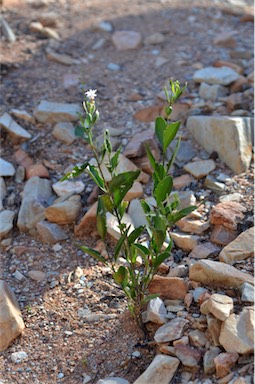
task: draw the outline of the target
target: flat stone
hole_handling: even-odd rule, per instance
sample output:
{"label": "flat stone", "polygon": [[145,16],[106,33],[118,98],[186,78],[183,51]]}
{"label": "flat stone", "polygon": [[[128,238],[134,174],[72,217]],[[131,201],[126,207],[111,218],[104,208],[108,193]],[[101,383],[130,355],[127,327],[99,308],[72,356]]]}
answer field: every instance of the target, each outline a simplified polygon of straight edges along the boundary
{"label": "flat stone", "polygon": [[133,384],[155,384],[153,383],[169,384],[176,372],[180,362],[177,358],[160,354],[158,354],[152,362],[139,378]]}
{"label": "flat stone", "polygon": [[217,45],[227,48],[235,48],[237,44],[237,40],[233,37],[236,33],[236,31],[229,31],[227,32],[223,32],[219,34],[214,38],[213,42],[216,46]]}
{"label": "flat stone", "polygon": [[14,157],[17,163],[25,168],[26,168],[33,164],[33,160],[32,159],[28,154],[28,153],[21,148],[14,153]]}
{"label": "flat stone", "polygon": [[6,130],[10,136],[12,141],[14,141],[16,145],[18,142],[31,139],[32,135],[23,128],[6,112],[0,117],[0,126]]}
{"label": "flat stone", "polygon": [[147,306],[147,316],[146,320],[149,321],[156,323],[161,325],[167,322],[166,316],[167,312],[163,301],[158,297],[154,299],[152,299],[150,300]]}
{"label": "flat stone", "polygon": [[60,226],[56,224],[45,221],[40,221],[42,222],[37,223],[36,227],[41,241],[47,243],[54,244],[59,242],[68,238],[68,236]]}
{"label": "flat stone", "polygon": [[40,221],[45,220],[45,211],[46,203],[53,195],[51,187],[50,181],[46,179],[42,179],[36,176],[28,180],[25,185],[23,193],[23,197],[21,207],[19,211],[17,225],[21,232],[28,232],[32,235],[36,235],[36,224]]}
{"label": "flat stone", "polygon": [[201,235],[204,232],[210,228],[210,223],[199,220],[190,220],[186,218],[184,218],[180,220],[174,224],[181,230],[184,232]]}
{"label": "flat stone", "polygon": [[247,283],[245,283],[240,287],[241,295],[242,293],[241,300],[243,302],[247,302],[254,303],[254,288],[251,284]]}
{"label": "flat stone", "polygon": [[190,279],[196,281],[200,282],[205,285],[221,287],[240,287],[245,281],[254,285],[252,276],[246,273],[242,272],[230,265],[220,262],[209,260],[200,260],[195,263],[190,267],[189,274]]}
{"label": "flat stone", "polygon": [[72,123],[66,122],[60,122],[55,125],[53,130],[52,133],[55,138],[60,141],[63,142],[68,145],[72,144],[76,138],[75,133],[75,129]]}
{"label": "flat stone", "polygon": [[207,351],[206,351],[203,357],[203,364],[204,372],[207,374],[211,374],[215,372],[216,368],[214,360],[221,352],[221,349],[218,347],[212,347]]}
{"label": "flat stone", "polygon": [[211,116],[190,116],[187,120],[186,126],[198,143],[209,153],[215,152],[216,151],[221,161],[222,161],[235,173],[239,174],[248,170],[252,156],[252,132],[253,122],[252,118],[246,117]]}
{"label": "flat stone", "polygon": [[217,355],[214,360],[216,369],[216,374],[217,378],[222,378],[226,376],[230,371],[230,370],[235,364],[239,357],[237,353],[222,353],[218,355]]}
{"label": "flat stone", "polygon": [[[180,144],[180,146],[174,161],[174,164],[178,165],[178,167],[181,167],[192,159],[196,154],[194,147],[191,142],[182,140]],[[176,148],[177,140],[174,140],[167,149],[166,156],[169,161],[171,159],[175,149]]]}
{"label": "flat stone", "polygon": [[27,166],[25,172],[26,176],[26,179],[29,179],[33,177],[37,176],[41,178],[45,178],[49,179],[50,177],[48,169],[42,164],[34,164]]}
{"label": "flat stone", "polygon": [[204,332],[201,331],[197,329],[196,329],[188,333],[191,344],[196,347],[204,347],[206,344],[208,340]]}
{"label": "flat stone", "polygon": [[[131,383],[127,380],[119,377],[108,377],[110,378],[106,378],[98,380],[96,384],[129,384]],[[89,382],[91,380],[90,378]]]}
{"label": "flat stone", "polygon": [[222,203],[219,203],[211,209],[210,218],[210,220],[211,224],[218,225],[222,225],[229,229],[233,230],[237,230],[237,226],[244,218],[244,214],[247,210],[245,206],[239,203],[235,202],[226,202]]}
{"label": "flat stone", "polygon": [[189,325],[189,321],[180,317],[177,317],[158,328],[154,336],[154,340],[158,343],[165,343],[171,341],[176,340],[182,337],[185,328],[188,323]]}
{"label": "flat stone", "polygon": [[165,41],[165,37],[162,33],[158,32],[156,32],[146,37],[144,41],[145,45],[156,45],[161,43]]}
{"label": "flat stone", "polygon": [[5,159],[0,158],[0,177],[3,176],[13,176],[15,173],[15,169],[11,163],[4,160]]}
{"label": "flat stone", "polygon": [[209,84],[213,84],[228,85],[235,81],[239,78],[240,75],[235,71],[231,68],[227,67],[218,67],[220,68],[212,67],[205,67],[207,68],[203,68],[196,71],[193,76],[193,80],[199,83],[204,82]]}
{"label": "flat stone", "polygon": [[222,97],[228,95],[229,91],[228,88],[222,86],[218,84],[209,85],[209,84],[203,82],[200,84],[199,91],[199,95],[202,99],[207,100],[215,101],[218,100],[219,97]]}
{"label": "flat stone", "polygon": [[65,103],[51,102],[44,100],[35,108],[34,113],[35,119],[42,123],[47,123],[68,122],[77,121],[79,118],[78,114],[82,112],[81,108],[78,104]]}
{"label": "flat stone", "polygon": [[254,353],[254,332],[255,328],[254,313],[254,307],[245,307],[239,315],[235,314],[231,314],[227,320],[226,319],[221,328],[219,340],[221,344],[227,352],[235,353],[244,354]]}
{"label": "flat stone", "polygon": [[207,306],[210,312],[218,319],[222,321],[225,321],[230,315],[233,309],[233,299],[230,297],[226,295],[216,294],[212,294],[207,303]]}
{"label": "flat stone", "polygon": [[5,281],[0,280],[0,351],[6,350],[13,340],[22,333],[25,327],[22,317],[18,302],[13,291]]}
{"label": "flat stone", "polygon": [[82,218],[78,225],[76,225],[74,231],[75,235],[80,237],[83,236],[91,234],[93,232],[95,232],[97,219],[96,220],[97,207],[98,203],[96,201],[88,210]]}
{"label": "flat stone", "polygon": [[45,273],[41,271],[35,270],[31,270],[27,272],[29,273],[28,274],[29,278],[35,281],[40,282],[46,280],[46,273]]}
{"label": "flat stone", "polygon": [[226,246],[223,248],[219,255],[219,260],[222,262],[232,265],[241,260],[244,260],[249,257],[254,256],[254,227],[252,227],[242,233]]}
{"label": "flat stone", "polygon": [[140,46],[142,41],[142,37],[140,33],[139,32],[131,31],[126,31],[122,30],[124,31],[118,31],[114,32],[112,36],[112,40],[116,49],[121,51],[125,50],[129,50],[136,49]]}
{"label": "flat stone", "polygon": [[229,229],[222,225],[215,225],[213,231],[211,232],[210,239],[211,242],[216,244],[220,246],[225,246],[230,243],[237,237],[238,233],[237,231]]}
{"label": "flat stone", "polygon": [[17,364],[24,360],[26,360],[28,356],[26,352],[24,351],[17,351],[19,352],[15,352],[11,354],[11,358],[12,362]]}
{"label": "flat stone", "polygon": [[206,179],[205,177],[204,186],[207,189],[213,190],[212,191],[219,195],[223,193],[226,189],[226,185],[225,184],[218,181],[213,176],[209,175],[207,175]]}
{"label": "flat stone", "polygon": [[8,42],[12,43],[16,41],[16,36],[9,24],[2,15],[1,17],[0,15],[0,24],[3,34]]}
{"label": "flat stone", "polygon": [[230,202],[234,201],[235,202],[239,202],[241,201],[243,197],[242,194],[235,192],[237,193],[233,193],[222,196],[219,197],[219,200],[221,203],[226,202]]}
{"label": "flat stone", "polygon": [[13,221],[16,213],[10,210],[4,210],[0,212],[0,238],[1,240],[6,237],[8,233],[12,230],[13,226]]}
{"label": "flat stone", "polygon": [[170,200],[171,202],[174,201],[176,195],[179,202],[179,204],[178,209],[182,209],[187,207],[191,205],[196,205],[196,198],[193,191],[191,190],[188,190],[184,191],[176,191],[171,193],[170,196]]}
{"label": "flat stone", "polygon": [[55,203],[45,209],[45,216],[47,220],[53,223],[60,224],[69,224],[74,222],[77,220],[82,208],[81,201],[81,197],[78,195],[74,195],[65,200]]}
{"label": "flat stone", "polygon": [[[146,225],[147,223],[146,217],[140,202],[138,199],[135,199],[130,202],[128,210],[128,213],[132,220],[135,228],[140,227],[138,226]],[[146,198],[145,201],[151,206],[152,206],[157,203],[153,197],[149,197],[151,198]]]}
{"label": "flat stone", "polygon": [[123,154],[125,156],[128,158],[139,157],[145,154],[146,152],[146,145],[147,145],[152,149],[158,149],[155,138],[155,134],[154,129],[150,129],[148,130],[136,133],[131,139],[128,143]]}
{"label": "flat stone", "polygon": [[46,56],[48,60],[56,62],[64,65],[69,66],[80,64],[80,61],[76,59],[69,55],[62,53],[58,53],[52,50],[51,48],[47,47],[46,50]]}
{"label": "flat stone", "polygon": [[220,346],[221,344],[219,341],[221,326],[222,326],[222,322],[218,319],[214,317],[211,313],[210,313],[206,315],[207,319],[208,331],[209,334],[213,344],[215,345],[213,346]]}
{"label": "flat stone", "polygon": [[101,31],[107,32],[111,32],[113,31],[113,27],[111,23],[108,21],[103,20],[99,22],[95,27],[97,29]]}
{"label": "flat stone", "polygon": [[170,232],[170,235],[172,239],[174,242],[175,246],[184,250],[191,251],[198,245],[198,242],[200,238],[199,236],[195,235],[186,234],[174,232]]}
{"label": "flat stone", "polygon": [[176,277],[163,277],[155,274],[149,286],[149,292],[153,294],[158,294],[162,297],[170,299],[184,299],[184,298],[187,293],[188,288],[187,284],[184,280],[184,279]]}
{"label": "flat stone", "polygon": [[195,181],[189,174],[186,174],[182,175],[173,179],[173,186],[175,189],[179,189],[187,187],[192,183]]}
{"label": "flat stone", "polygon": [[198,364],[201,358],[201,352],[198,350],[187,345],[180,344],[176,344],[178,345],[175,345],[175,351],[176,355],[180,360],[183,365],[189,367],[196,367]]}
{"label": "flat stone", "polygon": [[217,254],[218,254],[221,248],[214,244],[210,242],[208,242],[200,244],[193,249],[189,255],[189,258],[192,259],[204,259],[212,255]]}
{"label": "flat stone", "polygon": [[177,265],[179,266],[170,268],[170,270],[167,276],[168,277],[183,277],[187,276],[188,272],[188,267],[187,267],[184,265]]}
{"label": "flat stone", "polygon": [[212,160],[200,160],[202,161],[197,161],[191,162],[183,166],[184,170],[190,173],[197,179],[204,178],[202,177],[206,176],[215,169],[216,165],[214,161]]}
{"label": "flat stone", "polygon": [[35,123],[35,121],[34,117],[27,112],[28,111],[16,109],[11,109],[11,114],[18,118],[30,123],[33,124]]}
{"label": "flat stone", "polygon": [[63,180],[65,181],[60,181],[56,183],[53,184],[52,187],[57,196],[63,196],[73,194],[80,194],[84,191],[85,187],[85,184],[81,181],[77,181]]}

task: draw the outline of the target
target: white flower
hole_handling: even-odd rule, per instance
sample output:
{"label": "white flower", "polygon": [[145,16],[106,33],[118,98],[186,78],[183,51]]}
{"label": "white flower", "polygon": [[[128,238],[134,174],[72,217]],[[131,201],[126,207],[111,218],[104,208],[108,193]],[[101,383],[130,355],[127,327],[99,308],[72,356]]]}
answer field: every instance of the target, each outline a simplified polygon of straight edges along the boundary
{"label": "white flower", "polygon": [[94,100],[97,95],[96,94],[97,90],[93,90],[91,89],[87,91],[86,90],[85,94],[89,99]]}

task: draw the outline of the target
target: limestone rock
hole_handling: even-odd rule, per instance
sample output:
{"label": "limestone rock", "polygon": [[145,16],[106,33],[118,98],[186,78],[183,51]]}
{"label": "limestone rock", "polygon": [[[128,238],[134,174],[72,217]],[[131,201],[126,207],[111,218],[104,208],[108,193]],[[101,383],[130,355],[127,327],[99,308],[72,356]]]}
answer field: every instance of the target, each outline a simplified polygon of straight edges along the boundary
{"label": "limestone rock", "polygon": [[235,48],[237,44],[237,42],[234,36],[236,33],[236,31],[227,31],[229,32],[224,32],[217,35],[214,39],[213,43],[220,46],[230,48]]}
{"label": "limestone rock", "polygon": [[37,120],[42,123],[54,123],[66,121],[66,122],[77,121],[79,118],[78,114],[82,112],[81,108],[78,104],[65,103],[51,102],[44,100],[40,102],[40,103],[34,111],[34,115]]}
{"label": "limestone rock", "polygon": [[72,144],[73,142],[76,138],[75,133],[74,134],[75,130],[73,124],[68,122],[60,122],[55,125],[52,133],[54,137],[60,141],[61,141],[68,145]]}
{"label": "limestone rock", "polygon": [[161,43],[164,42],[165,38],[163,34],[158,32],[156,32],[146,37],[144,41],[145,45],[156,45]]}
{"label": "limestone rock", "polygon": [[14,157],[17,163],[25,168],[26,168],[34,163],[33,162],[32,158],[28,155],[28,153],[21,148],[14,153]]}
{"label": "limestone rock", "polygon": [[217,68],[213,67],[205,67],[207,68],[203,68],[196,71],[193,76],[193,80],[199,83],[204,82],[208,83],[209,84],[213,84],[228,85],[235,81],[239,78],[240,75],[235,71],[231,68],[227,67],[221,67]]}
{"label": "limestone rock", "polygon": [[201,352],[198,350],[189,346],[189,345],[188,345],[179,344],[175,345],[175,351],[176,355],[180,360],[183,365],[189,367],[193,367],[197,366],[201,358]]}
{"label": "limestone rock", "polygon": [[158,343],[163,343],[171,341],[176,340],[182,337],[185,328],[189,321],[180,317],[177,317],[172,320],[169,321],[165,324],[160,327],[159,327],[154,336],[154,340]]}
{"label": "limestone rock", "polygon": [[222,321],[226,320],[230,315],[230,314],[233,309],[233,299],[230,297],[225,295],[217,294],[212,294],[207,303],[207,306],[210,312],[218,319]]}
{"label": "limestone rock", "polygon": [[42,222],[37,223],[36,227],[40,238],[42,242],[53,244],[66,239],[68,238],[68,236],[59,225],[45,221],[40,221]]}
{"label": "limestone rock", "polygon": [[182,278],[174,277],[163,277],[155,274],[149,286],[149,292],[153,294],[160,294],[162,297],[170,299],[184,299],[185,295],[187,294],[187,290],[188,288],[187,284]]}
{"label": "limestone rock", "polygon": [[[127,380],[119,377],[108,377],[110,378],[106,378],[98,380],[96,384],[129,384],[131,383]],[[86,383],[90,381],[91,381],[90,375],[89,377],[88,375],[89,381],[86,381]]]}
{"label": "limestone rock", "polygon": [[247,302],[254,303],[254,288],[251,284],[247,283],[245,283],[240,287],[241,295],[242,293],[241,300],[243,302]]}
{"label": "limestone rock", "polygon": [[41,271],[35,270],[31,270],[27,272],[29,273],[28,274],[29,278],[35,281],[40,282],[46,280],[46,273],[45,273]]}
{"label": "limestone rock", "polygon": [[3,176],[13,176],[15,173],[15,169],[11,163],[4,160],[5,159],[0,158],[0,177]]}
{"label": "limestone rock", "polygon": [[131,139],[128,143],[123,154],[128,158],[139,157],[145,154],[146,152],[146,143],[152,149],[158,149],[155,138],[155,134],[154,129],[150,129],[148,130],[136,133]]}
{"label": "limestone rock", "polygon": [[48,170],[43,164],[32,164],[27,167],[25,172],[26,174],[26,178],[29,179],[36,176],[43,178],[48,178],[49,180],[50,176]]}
{"label": "limestone rock", "polygon": [[114,32],[112,36],[112,40],[117,50],[121,50],[121,51],[125,50],[129,50],[136,49],[140,46],[142,41],[142,37],[140,33],[139,32],[131,31],[126,31],[122,30],[124,31],[118,31]]}
{"label": "limestone rock", "polygon": [[179,365],[179,360],[173,357],[160,354],[154,358],[152,362],[139,378],[133,384],[153,384],[157,383],[164,384],[169,384],[171,381]]}
{"label": "limestone rock", "polygon": [[245,307],[239,315],[231,314],[227,320],[222,325],[219,339],[220,343],[224,348],[228,352],[243,354],[254,353],[254,332],[255,328],[254,313],[254,307]]}
{"label": "limestone rock", "polygon": [[230,242],[227,246],[223,248],[219,255],[219,260],[228,264],[232,265],[239,261],[240,260],[244,260],[249,257],[254,255],[254,227],[252,227],[240,234],[234,241]]}
{"label": "limestone rock", "polygon": [[191,344],[194,345],[196,347],[204,347],[206,344],[208,340],[204,332],[201,331],[197,329],[190,332],[189,331],[189,336],[188,334]]}
{"label": "limestone rock", "polygon": [[75,226],[75,230],[74,231],[75,235],[80,237],[83,236],[88,235],[95,231],[96,229],[96,219],[97,207],[98,203],[96,201],[89,209],[82,218],[78,225]]}
{"label": "limestone rock", "polygon": [[[46,49],[46,56],[48,60],[52,61],[68,66],[80,64],[80,61],[76,59],[75,59],[69,55],[61,53],[57,53],[48,47]],[[67,121],[79,120],[76,118],[72,118],[71,120],[69,117]],[[60,121],[64,121],[60,118],[56,121],[55,119],[54,122]]]}
{"label": "limestone rock", "polygon": [[142,184],[136,181],[133,184],[133,185],[127,193],[124,198],[125,201],[130,201],[137,198],[141,197],[143,194],[143,188]]}
{"label": "limestone rock", "polygon": [[212,160],[203,160],[199,161],[196,161],[188,163],[183,167],[185,171],[189,172],[190,173],[197,179],[203,178],[205,176],[215,169],[216,165],[214,161]]}
{"label": "limestone rock", "polygon": [[15,216],[15,212],[14,212],[10,210],[4,210],[0,212],[0,238],[1,240],[10,232],[13,227],[13,220]]}
{"label": "limestone rock", "polygon": [[14,293],[5,281],[0,280],[0,351],[4,351],[11,343],[14,339],[22,333],[25,327],[21,314],[20,308],[17,300]]}
{"label": "limestone rock", "polygon": [[52,187],[54,191],[57,195],[61,197],[62,196],[74,194],[80,194],[84,191],[85,187],[85,184],[81,181],[77,181],[63,180],[65,181],[60,181],[54,184],[53,185]]}
{"label": "limestone rock", "polygon": [[174,232],[170,232],[170,235],[173,240],[175,245],[180,248],[184,250],[191,251],[198,245],[199,237],[200,236],[195,235],[185,234]]}
{"label": "limestone rock", "polygon": [[206,351],[203,357],[203,363],[204,371],[206,374],[210,374],[215,372],[216,368],[214,360],[221,352],[221,349],[217,347],[212,347],[207,351]]}
{"label": "limestone rock", "polygon": [[35,123],[35,120],[27,111],[23,110],[15,109],[11,109],[11,114],[18,118],[30,123],[33,124]]}
{"label": "limestone rock", "polygon": [[[106,219],[107,231],[111,236],[117,240],[120,238],[120,231],[118,222],[114,215],[110,214],[112,213],[107,212],[106,215]],[[124,214],[122,218],[121,222],[127,225],[127,227],[130,226],[128,233],[129,234],[135,229],[133,225],[132,220],[129,216],[128,214]]]}
{"label": "limestone rock", "polygon": [[182,175],[173,179],[173,186],[175,189],[179,189],[187,187],[192,183],[196,181],[188,174],[183,174],[185,175]]}
{"label": "limestone rock", "polygon": [[221,248],[214,244],[210,242],[206,242],[198,245],[190,252],[189,257],[191,259],[204,259],[212,255],[218,254],[219,253]]}
{"label": "limestone rock", "polygon": [[204,222],[200,220],[190,220],[186,218],[184,218],[176,222],[176,226],[181,230],[184,232],[201,235],[204,232],[210,228],[210,226],[209,222]]}
{"label": "limestone rock", "polygon": [[[0,15],[0,25],[3,33],[5,37],[8,42],[12,43],[16,41],[16,36],[9,24],[5,19],[4,17]],[[1,4],[2,6],[2,3]]]}
{"label": "limestone rock", "polygon": [[21,232],[28,232],[32,235],[36,235],[36,224],[40,221],[45,220],[45,211],[46,203],[52,196],[52,191],[50,181],[46,179],[42,179],[36,176],[37,177],[33,177],[26,182],[23,193],[23,197],[21,207],[18,216],[17,226]]}
{"label": "limestone rock", "polygon": [[212,341],[215,346],[219,346],[221,344],[219,340],[221,327],[222,323],[219,319],[216,318],[211,314],[210,313],[206,315],[207,318],[208,332]]}
{"label": "limestone rock", "polygon": [[223,225],[227,228],[231,229],[232,230],[236,230],[237,228],[238,223],[242,221],[244,218],[244,212],[246,212],[246,208],[241,204],[236,202],[223,202],[225,203],[220,203],[213,207],[210,214],[210,220],[211,224],[218,225]]}
{"label": "limestone rock", "polygon": [[7,189],[3,178],[1,176],[0,178],[0,212],[3,208],[3,201],[7,194]]}
{"label": "limestone rock", "polygon": [[152,299],[150,300],[147,306],[147,316],[146,320],[149,321],[156,323],[161,325],[167,322],[166,316],[167,312],[163,301],[158,297],[154,299]]}
{"label": "limestone rock", "polygon": [[230,370],[235,364],[239,357],[237,353],[222,353],[218,355],[217,355],[214,360],[216,369],[216,374],[217,378],[221,378],[226,376],[230,371]]}
{"label": "limestone rock", "polygon": [[236,173],[239,174],[246,171],[249,167],[252,155],[252,125],[253,127],[252,119],[248,117],[207,116],[190,116],[187,121],[186,127],[191,133],[197,142],[209,153],[216,151],[221,161],[222,161],[232,170]]}
{"label": "limestone rock", "polygon": [[0,126],[4,128],[9,134],[12,140],[16,143],[23,140],[28,140],[32,137],[30,133],[28,132],[18,124],[15,121],[8,113],[4,113],[0,118]]}
{"label": "limestone rock", "polygon": [[229,92],[227,88],[222,86],[218,84],[210,85],[206,83],[202,82],[200,85],[199,90],[199,95],[202,99],[207,100],[215,101],[220,97],[226,96],[228,93]]}
{"label": "limestone rock", "polygon": [[208,260],[200,260],[195,263],[190,267],[189,274],[190,279],[196,281],[200,282],[206,285],[220,287],[240,287],[245,281],[254,285],[252,276],[246,273],[240,271],[232,266],[219,262]]}
{"label": "limestone rock", "polygon": [[220,246],[225,246],[233,241],[234,241],[238,234],[238,232],[237,231],[226,228],[224,225],[215,225],[211,233],[210,237],[210,241]]}
{"label": "limestone rock", "polygon": [[26,360],[28,356],[26,352],[24,351],[18,351],[20,352],[15,352],[11,354],[11,358],[12,362],[17,364],[24,360]]}
{"label": "limestone rock", "polygon": [[226,185],[225,184],[218,181],[211,175],[207,175],[204,182],[204,187],[213,191],[217,194],[219,195],[223,193],[226,189]]}
{"label": "limestone rock", "polygon": [[62,224],[68,224],[72,223],[76,221],[80,213],[82,207],[81,202],[81,197],[78,195],[74,195],[70,197],[61,201],[58,201],[53,204],[45,209],[45,216],[47,220],[53,223]]}
{"label": "limestone rock", "polygon": [[[175,158],[174,163],[175,164],[179,166],[177,167],[182,167],[182,166],[190,161],[196,154],[194,147],[191,142],[182,140],[180,143],[179,149]],[[173,141],[168,148],[166,154],[167,159],[170,160],[172,157],[177,144],[177,140],[173,140]]]}

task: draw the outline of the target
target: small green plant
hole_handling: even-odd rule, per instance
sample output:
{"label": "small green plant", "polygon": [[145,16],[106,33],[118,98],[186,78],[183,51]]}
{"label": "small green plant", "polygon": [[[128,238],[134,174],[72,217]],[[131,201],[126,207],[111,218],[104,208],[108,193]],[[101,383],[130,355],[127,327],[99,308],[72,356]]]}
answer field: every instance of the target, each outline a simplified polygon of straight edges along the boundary
{"label": "small green plant", "polygon": [[[193,211],[197,207],[191,206],[178,211],[179,199],[171,195],[173,187],[173,179],[169,173],[179,147],[180,141],[180,136],[172,156],[169,161],[166,155],[168,147],[176,137],[181,121],[171,122],[170,118],[173,104],[181,95],[185,87],[181,88],[179,82],[170,80],[170,90],[165,89],[168,105],[165,109],[165,117],[160,116],[155,119],[155,133],[162,150],[162,162],[157,162],[148,145],[146,151],[153,171],[152,178],[153,183],[152,194],[155,200],[155,205],[150,205],[144,200],[140,201],[147,220],[147,224],[134,229],[123,222],[123,217],[127,210],[128,206],[125,196],[140,174],[140,170],[118,173],[117,169],[121,149],[113,152],[108,130],[105,132],[104,143],[99,150],[95,144],[93,134],[93,128],[100,116],[95,104],[96,90],[90,90],[85,93],[86,97],[83,106],[85,114],[80,116],[80,124],[76,127],[75,134],[89,145],[95,155],[96,165],[87,162],[76,167],[61,180],[77,177],[83,172],[87,172],[100,189],[102,194],[98,197],[97,214],[97,230],[103,241],[107,233],[107,213],[109,212],[114,215],[118,223],[120,236],[112,253],[108,252],[109,256],[106,260],[99,252],[85,245],[81,247],[83,251],[111,268],[114,280],[122,289],[127,299],[129,309],[140,327],[144,329],[141,317],[142,309],[145,303],[158,295],[150,295],[148,288],[159,266],[169,257],[172,246],[172,240],[165,243],[169,238],[168,231],[176,222]],[[111,177],[110,181],[106,181],[104,169],[105,165]],[[126,260],[123,266],[118,263],[120,256]],[[146,235],[148,241],[143,243],[139,240]],[[138,265],[137,260],[139,255],[143,262]]]}

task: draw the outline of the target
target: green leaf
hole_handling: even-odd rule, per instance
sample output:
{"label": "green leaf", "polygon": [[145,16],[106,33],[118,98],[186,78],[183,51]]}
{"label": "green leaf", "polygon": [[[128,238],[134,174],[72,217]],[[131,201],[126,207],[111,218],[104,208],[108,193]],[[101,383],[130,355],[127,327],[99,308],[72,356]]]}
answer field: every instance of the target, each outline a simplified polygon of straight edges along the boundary
{"label": "green leaf", "polygon": [[154,269],[157,269],[170,255],[170,253],[165,251],[165,252],[162,253],[157,256],[157,258],[152,261],[152,262]]}
{"label": "green leaf", "polygon": [[125,230],[125,231],[119,239],[115,247],[114,258],[115,262],[116,261],[118,257],[122,247],[127,237],[128,229]]}
{"label": "green leaf", "polygon": [[156,160],[152,153],[148,144],[146,143],[145,147],[146,149],[146,153],[152,167],[155,172],[156,164]]}
{"label": "green leaf", "polygon": [[112,158],[111,157],[110,164],[113,171],[117,166],[119,161],[119,157],[121,150],[122,149],[118,149]]}
{"label": "green leaf", "polygon": [[143,257],[145,257],[149,256],[150,252],[150,250],[148,248],[141,244],[137,243],[136,243],[132,245],[134,246],[133,247],[137,249],[138,253]]}
{"label": "green leaf", "polygon": [[180,121],[176,121],[178,122],[174,122],[166,126],[166,127],[163,133],[163,153],[165,153],[168,147],[175,137],[177,133],[181,123]]}
{"label": "green leaf", "polygon": [[151,207],[145,200],[141,200],[140,203],[142,207],[145,214],[149,214],[151,211]]}
{"label": "green leaf", "polygon": [[80,137],[83,138],[84,136],[84,128],[81,126],[79,125],[75,127],[75,132],[74,132],[76,137]]}
{"label": "green leaf", "polygon": [[99,188],[104,191],[105,191],[105,187],[103,178],[101,176],[98,171],[98,170],[94,165],[88,164],[88,172],[91,177]]}
{"label": "green leaf", "polygon": [[160,230],[156,230],[155,228],[152,230],[153,234],[153,238],[154,242],[156,245],[158,250],[160,250],[161,249],[163,244],[165,240],[165,231]]}
{"label": "green leaf", "polygon": [[105,264],[106,266],[107,264],[106,260],[102,257],[100,253],[96,251],[89,247],[85,246],[80,246],[80,249],[84,251],[84,252],[89,254],[89,255],[93,257],[99,261]]}
{"label": "green leaf", "polygon": [[104,203],[104,201],[100,195],[98,199],[97,214],[97,230],[101,238],[104,240],[106,235],[107,230],[106,219],[106,209]]}
{"label": "green leaf", "polygon": [[124,288],[127,286],[128,278],[128,273],[125,267],[124,266],[120,266],[118,270],[113,275],[113,277],[116,283],[120,285]]}
{"label": "green leaf", "polygon": [[88,162],[84,163],[85,164],[75,166],[72,171],[66,174],[60,181],[62,181],[78,177],[79,176],[84,172],[88,165]]}
{"label": "green leaf", "polygon": [[110,192],[113,194],[114,204],[118,207],[125,196],[126,194],[132,186],[134,182],[140,174],[140,170],[136,170],[138,171],[133,171],[122,173],[114,177],[108,184]]}
{"label": "green leaf", "polygon": [[139,236],[140,236],[143,231],[145,227],[146,226],[140,226],[136,228],[135,228],[128,237],[128,241],[130,245],[131,244],[134,243]]}
{"label": "green leaf", "polygon": [[171,226],[172,225],[184,217],[185,217],[198,208],[196,207],[198,206],[191,206],[184,208],[177,212],[172,213],[167,216],[168,221],[171,222]]}
{"label": "green leaf", "polygon": [[181,137],[180,135],[177,141],[176,146],[174,150],[173,154],[170,160],[167,165],[167,172],[169,171],[173,164],[179,150],[180,145],[181,141]]}
{"label": "green leaf", "polygon": [[171,176],[167,176],[157,184],[156,188],[153,192],[153,196],[154,196],[158,204],[165,201],[167,197],[168,197],[172,190],[173,184],[172,178]]}
{"label": "green leaf", "polygon": [[99,197],[103,200],[103,202],[106,212],[108,212],[112,213],[113,209],[113,204],[111,200],[109,195],[108,194],[104,194]]}
{"label": "green leaf", "polygon": [[156,118],[155,123],[155,130],[156,136],[158,139],[162,147],[163,147],[163,137],[164,131],[167,125],[167,124],[164,118],[160,116]]}

